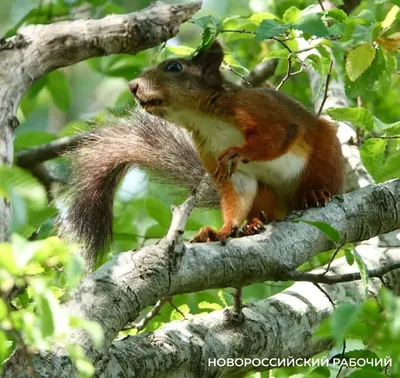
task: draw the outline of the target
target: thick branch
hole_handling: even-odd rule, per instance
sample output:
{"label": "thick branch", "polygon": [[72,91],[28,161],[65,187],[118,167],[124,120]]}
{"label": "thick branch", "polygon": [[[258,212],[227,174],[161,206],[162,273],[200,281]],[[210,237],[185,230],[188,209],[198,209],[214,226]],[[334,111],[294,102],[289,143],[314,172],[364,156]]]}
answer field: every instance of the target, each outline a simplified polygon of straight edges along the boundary
{"label": "thick branch", "polygon": [[[312,334],[315,328],[334,311],[333,303],[361,303],[365,298],[365,289],[361,281],[332,285],[322,285],[323,292],[311,283],[297,283],[281,293],[266,300],[246,305],[243,310],[245,320],[239,327],[230,321],[227,311],[215,311],[205,316],[197,317],[182,321],[170,323],[152,333],[147,333],[116,341],[105,356],[106,366],[98,365],[102,378],[114,377],[116,371],[125,371],[125,376],[154,377],[218,377],[239,377],[255,367],[220,366],[216,363],[210,365],[208,361],[220,358],[231,358],[235,357],[269,359],[273,368],[277,361],[272,358],[309,358],[329,347],[329,340],[314,341]],[[370,271],[377,271],[381,265],[392,265],[400,263],[400,249],[393,250],[388,253],[383,249],[360,252],[360,254]],[[349,266],[344,257],[335,261],[330,268],[338,276],[355,276],[358,272],[357,266]],[[368,294],[370,298],[375,297],[382,286],[382,280],[374,279],[369,281]],[[400,278],[400,269],[384,277],[386,285],[393,286]],[[266,370],[269,366],[261,366],[256,370]],[[127,361],[126,356],[131,356]]]}
{"label": "thick branch", "polygon": [[[290,219],[269,225],[263,234],[250,237],[232,240],[224,246],[218,243],[194,244],[185,247],[163,239],[156,245],[149,246],[135,252],[121,253],[85,280],[66,306],[65,311],[99,322],[102,326],[105,334],[105,340],[101,350],[96,349],[85,331],[76,331],[54,349],[63,361],[63,370],[56,370],[58,359],[47,354],[46,360],[53,361],[49,366],[51,370],[56,372],[58,377],[70,376],[72,367],[65,363],[63,345],[72,341],[80,343],[85,349],[90,359],[96,362],[108,348],[118,332],[127,322],[135,320],[142,309],[157,302],[161,298],[179,293],[194,292],[212,288],[231,287],[239,287],[255,282],[261,282],[267,280],[278,280],[283,275],[294,270],[317,253],[334,247],[333,242],[317,229],[302,222],[291,222]],[[325,209],[314,209],[293,215],[294,218],[302,217],[309,220],[327,222],[338,230],[342,236],[346,235],[346,242],[354,242],[368,239],[378,234],[384,233],[400,228],[400,179],[379,185],[373,185],[345,195],[335,197]]]}
{"label": "thick branch", "polygon": [[258,64],[253,68],[245,78],[248,83],[253,87],[259,87],[270,77],[274,74],[278,63],[278,59],[274,59],[265,61]]}

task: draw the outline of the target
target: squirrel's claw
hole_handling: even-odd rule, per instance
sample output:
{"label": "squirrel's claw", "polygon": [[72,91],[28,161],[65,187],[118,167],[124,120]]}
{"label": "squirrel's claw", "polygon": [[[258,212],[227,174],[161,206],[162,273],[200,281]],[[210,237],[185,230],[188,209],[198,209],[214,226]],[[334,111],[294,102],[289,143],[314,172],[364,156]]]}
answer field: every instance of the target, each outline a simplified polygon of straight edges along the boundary
{"label": "squirrel's claw", "polygon": [[190,242],[193,243],[211,242],[220,241],[224,246],[227,242],[227,239],[231,236],[237,236],[238,227],[233,225],[227,226],[222,227],[220,231],[216,231],[210,227],[207,226],[200,229],[200,231],[192,238]]}
{"label": "squirrel's claw", "polygon": [[217,159],[218,164],[215,173],[215,177],[218,184],[221,185],[224,183],[227,178],[232,176],[232,174],[236,172],[239,161],[244,163],[248,163],[249,159],[241,155],[239,147],[231,147],[222,151],[219,155]]}
{"label": "squirrel's claw", "polygon": [[316,190],[311,190],[305,193],[304,194],[302,200],[302,209],[306,209],[310,207],[325,207],[326,205],[329,201],[331,197],[331,193],[328,190],[324,189],[314,189]]}
{"label": "squirrel's claw", "polygon": [[[241,236],[248,236],[258,234],[265,228],[264,225],[264,221],[263,221],[258,218],[254,218],[244,226],[240,235]],[[263,216],[262,214],[261,217]]]}

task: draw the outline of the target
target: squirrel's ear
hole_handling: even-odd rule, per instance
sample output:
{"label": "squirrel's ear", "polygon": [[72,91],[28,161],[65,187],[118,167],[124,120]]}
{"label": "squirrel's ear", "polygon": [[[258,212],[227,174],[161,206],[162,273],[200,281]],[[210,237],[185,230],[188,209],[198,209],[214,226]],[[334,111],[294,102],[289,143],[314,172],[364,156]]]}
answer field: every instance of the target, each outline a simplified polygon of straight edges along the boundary
{"label": "squirrel's ear", "polygon": [[223,49],[221,45],[218,41],[214,41],[208,50],[200,51],[197,55],[192,58],[192,62],[198,66],[202,68],[203,73],[207,74],[211,74],[219,71],[220,66],[222,63],[224,57],[224,53]]}

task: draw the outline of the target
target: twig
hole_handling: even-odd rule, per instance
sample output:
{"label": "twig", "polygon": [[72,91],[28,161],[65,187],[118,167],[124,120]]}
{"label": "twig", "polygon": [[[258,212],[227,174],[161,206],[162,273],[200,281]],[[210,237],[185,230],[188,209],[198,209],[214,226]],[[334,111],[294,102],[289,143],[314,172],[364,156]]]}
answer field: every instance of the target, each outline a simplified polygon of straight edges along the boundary
{"label": "twig", "polygon": [[332,304],[333,308],[336,308],[336,305],[332,299],[327,292],[327,291],[324,290],[319,284],[314,282],[313,284],[325,295],[331,304]]}
{"label": "twig", "polygon": [[325,12],[324,4],[323,6],[322,0],[318,0],[320,6],[323,12],[324,10]]}
{"label": "twig", "polygon": [[292,58],[291,54],[289,54],[288,59],[288,65],[286,74],[282,80],[276,88],[277,92],[289,78],[291,73],[292,63]]}
{"label": "twig", "polygon": [[165,297],[157,302],[151,310],[137,323],[128,323],[124,326],[123,330],[129,330],[135,328],[138,332],[144,329],[147,325],[154,317],[158,315],[161,309],[166,302],[170,300],[170,297]]}
{"label": "twig", "polygon": [[[231,33],[248,34],[252,34],[256,35],[256,32],[254,31],[249,31],[245,29],[240,30],[228,29],[223,29],[219,31],[221,32],[219,33]],[[211,28],[209,29],[213,29],[215,28]]]}
{"label": "twig", "polygon": [[242,313],[243,304],[242,301],[242,288],[236,288],[233,297],[233,307],[236,314],[238,315]]}
{"label": "twig", "polygon": [[[360,147],[362,143],[363,138],[365,133],[365,131],[359,127],[355,126],[356,132],[356,138],[355,142],[358,147]],[[362,96],[358,96],[357,99],[357,107],[362,108],[364,107],[363,100]]]}
{"label": "twig", "polygon": [[289,54],[288,59],[288,66],[286,74],[275,90],[278,91],[289,78],[298,74],[302,72],[303,68],[302,66],[298,71],[292,72],[291,73],[292,65],[292,56],[293,55]]}
{"label": "twig", "polygon": [[231,65],[227,64],[226,64],[224,68],[227,70],[232,72],[241,78],[242,81],[250,88],[252,88],[252,86],[247,79],[232,67]]}
{"label": "twig", "polygon": [[167,234],[165,238],[166,241],[173,244],[182,242],[182,236],[188,218],[191,212],[196,206],[203,196],[209,189],[212,184],[209,175],[205,174],[199,184],[192,192],[182,204],[178,206],[172,206],[172,219],[170,227]]}
{"label": "twig", "polygon": [[289,54],[292,54],[293,52],[289,46],[285,43],[286,42],[280,39],[275,37],[271,37],[270,39],[274,40],[281,44],[284,48],[288,50]]}
{"label": "twig", "polygon": [[48,203],[52,203],[54,199],[52,191],[52,185],[53,183],[62,181],[62,180],[55,177],[44,165],[45,164],[39,164],[29,167],[25,168],[27,169],[42,183],[46,191],[47,195]]}
{"label": "twig", "polygon": [[333,64],[333,60],[331,60],[328,72],[326,79],[325,89],[323,99],[322,101],[318,112],[317,115],[320,116],[324,107],[326,101],[328,97],[328,93],[329,85],[331,79],[332,73]]}
{"label": "twig", "polygon": [[325,270],[321,275],[323,275],[323,276],[327,274],[330,268],[330,267],[336,256],[342,247],[344,246],[346,238],[344,236],[343,240],[337,248],[333,254]]}
{"label": "twig", "polygon": [[167,299],[171,306],[185,319],[186,319],[186,315],[177,307],[173,301],[173,298],[172,297],[168,297]]}
{"label": "twig", "polygon": [[[341,356],[343,360],[344,358],[344,357],[346,349],[346,339],[343,339],[343,346]],[[343,368],[344,364],[340,364],[340,367],[338,372],[336,378],[339,378],[340,376],[340,374]]]}
{"label": "twig", "polygon": [[152,64],[157,57],[158,57],[162,50],[166,47],[167,41],[165,41],[157,51],[155,55],[151,58],[150,63]]}
{"label": "twig", "polygon": [[[361,279],[361,274],[358,272],[342,274],[332,275],[326,275],[325,273],[317,274],[294,271],[284,275],[284,276],[279,278],[280,281],[288,280],[295,281],[302,281],[316,283],[320,283],[331,284],[347,282],[353,281]],[[400,268],[400,261],[389,265],[385,265],[375,269],[368,271],[368,276],[372,278],[373,277],[381,277],[389,272]]]}
{"label": "twig", "polygon": [[17,153],[17,163],[20,167],[27,168],[32,167],[47,160],[53,159],[59,156],[64,152],[71,148],[75,147],[80,142],[84,139],[87,134],[85,133],[80,133],[72,136],[67,137],[63,137],[56,140],[47,144],[37,146]]}

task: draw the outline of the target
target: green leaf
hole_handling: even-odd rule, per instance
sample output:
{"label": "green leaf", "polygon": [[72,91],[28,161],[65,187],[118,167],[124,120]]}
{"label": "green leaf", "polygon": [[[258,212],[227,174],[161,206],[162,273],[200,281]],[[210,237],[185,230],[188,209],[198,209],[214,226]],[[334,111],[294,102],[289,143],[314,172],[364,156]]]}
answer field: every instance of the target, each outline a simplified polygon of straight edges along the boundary
{"label": "green leaf", "polygon": [[320,37],[329,37],[330,34],[327,28],[321,19],[321,14],[312,13],[306,15],[300,19],[299,23],[293,25],[293,28],[300,30],[306,33]]}
{"label": "green leaf", "polygon": [[381,48],[378,48],[374,59],[370,67],[358,77],[355,81],[351,81],[346,75],[345,80],[345,88],[347,97],[356,98],[360,96],[366,97],[374,95],[374,91],[378,88],[379,81],[383,81],[382,76],[389,75],[393,74],[386,69],[386,62]]}
{"label": "green leaf", "polygon": [[321,366],[311,371],[311,372],[304,376],[304,378],[308,377],[309,378],[321,378],[330,377],[330,371],[327,367],[323,367]]}
{"label": "green leaf", "polygon": [[334,228],[327,223],[319,221],[311,221],[304,219],[300,218],[293,220],[295,221],[299,221],[305,223],[314,227],[318,229],[322,232],[333,241],[337,243],[340,239],[340,233]]}
{"label": "green leaf", "polygon": [[331,318],[330,322],[332,329],[332,335],[336,340],[341,341],[345,337],[346,333],[350,328],[354,322],[355,322],[360,311],[360,307],[354,305],[349,303],[341,303],[336,309]]}
{"label": "green leaf", "polygon": [[376,50],[370,43],[366,43],[350,51],[347,57],[346,62],[346,70],[347,74],[351,81],[355,81],[362,73],[368,69],[372,63],[375,57]]}
{"label": "green leaf", "polygon": [[349,265],[353,265],[355,260],[354,259],[353,250],[349,248],[345,248],[343,249],[344,251],[346,260]]}
{"label": "green leaf", "polygon": [[[228,299],[225,292],[222,290],[218,290],[218,297],[222,303],[225,307],[229,306],[232,302],[231,298]],[[229,301],[229,305],[228,303]]]}
{"label": "green leaf", "polygon": [[41,321],[41,331],[43,338],[45,338],[53,335],[55,329],[52,304],[50,304],[49,297],[48,289],[44,285],[43,283],[38,285],[36,282],[35,286],[34,293],[37,306],[37,310]]}
{"label": "green leaf", "polygon": [[247,75],[249,71],[235,59],[232,55],[231,51],[226,51],[224,57],[224,63],[225,63],[234,68],[238,70]]}
{"label": "green leaf", "polygon": [[400,9],[398,6],[394,5],[391,9],[387,14],[384,20],[381,25],[385,29],[390,27],[396,19],[396,15],[397,15]]}
{"label": "green leaf", "polygon": [[289,24],[281,24],[273,20],[264,20],[260,25],[257,30],[256,33],[256,39],[259,43],[263,40],[268,39],[272,37],[274,37],[285,32],[290,28],[291,28],[292,24],[288,23]]}
{"label": "green leaf", "polygon": [[70,86],[68,80],[66,76],[63,71],[57,70],[59,71],[54,71],[48,74],[47,81],[47,86],[53,98],[54,102],[57,106],[61,110],[65,112],[67,111],[70,105],[71,101],[71,91]]}
{"label": "green leaf", "polygon": [[204,301],[200,302],[198,305],[199,310],[200,309],[207,309],[211,311],[212,310],[219,310],[223,308],[220,304],[216,303],[212,303]]}
{"label": "green leaf", "polygon": [[387,180],[400,177],[400,153],[398,147],[398,143],[394,140],[387,140],[376,138],[372,138],[365,141],[360,148],[360,152],[363,164],[376,182],[383,182]]}
{"label": "green leaf", "polygon": [[0,267],[1,267],[10,273],[10,274],[15,275],[19,274],[19,270],[17,264],[15,260],[15,256],[11,245],[7,243],[4,243],[0,244]]}
{"label": "green leaf", "polygon": [[292,6],[286,10],[283,16],[283,21],[286,23],[292,23],[297,22],[300,18],[301,14],[301,10],[294,6]]}
{"label": "green leaf", "polygon": [[188,56],[194,53],[195,49],[189,47],[183,46],[167,46],[166,48],[169,52],[178,56],[183,57]]}
{"label": "green leaf", "polygon": [[20,151],[20,150],[29,148],[43,144],[46,144],[57,139],[57,135],[42,131],[27,131],[17,135],[14,141],[14,147],[16,152]]}
{"label": "green leaf", "polygon": [[163,202],[153,197],[148,197],[145,201],[145,208],[148,215],[154,219],[162,226],[168,229],[170,225],[172,218],[171,212],[166,206]]}
{"label": "green leaf", "polygon": [[197,25],[203,29],[207,29],[209,25],[218,29],[220,29],[222,24],[221,20],[220,20],[213,16],[209,15],[207,16],[200,17],[198,18],[192,19],[193,23]]}
{"label": "green leaf", "polygon": [[392,85],[392,77],[395,72],[396,72],[397,66],[397,60],[395,54],[382,50],[383,55],[385,60],[385,68],[384,68],[379,80],[380,90],[384,93],[388,93]]}
{"label": "green leaf", "polygon": [[333,18],[339,21],[344,21],[347,19],[347,15],[343,10],[336,8],[334,8],[327,11],[326,16]]}
{"label": "green leaf", "polygon": [[35,81],[28,90],[23,97],[20,103],[20,107],[24,115],[24,117],[27,117],[34,109],[37,103],[38,96],[41,91],[45,86],[47,82],[47,77],[45,76],[40,79]]}
{"label": "green leaf", "polygon": [[186,304],[184,304],[180,306],[177,308],[181,311],[179,312],[174,309],[171,313],[170,318],[171,322],[173,320],[179,320],[183,319],[183,314],[185,318],[186,317],[190,314],[190,310],[188,305]]}
{"label": "green leaf", "polygon": [[273,50],[268,53],[264,58],[263,61],[269,60],[277,58],[278,59],[287,59],[289,54],[289,51],[286,49],[281,49],[277,50]]}
{"label": "green leaf", "polygon": [[376,18],[373,12],[367,9],[363,9],[359,14],[353,17],[352,18],[358,22],[360,22],[366,24],[373,24],[376,22]]}
{"label": "green leaf", "polygon": [[375,122],[373,117],[367,109],[358,107],[356,108],[344,108],[330,109],[326,111],[334,120],[347,122],[352,124],[352,125],[360,128],[367,131],[372,131],[374,128],[374,124]]}
{"label": "green leaf", "polygon": [[255,12],[250,16],[248,20],[254,23],[258,26],[265,20],[276,19],[278,18],[273,14],[268,12]]}
{"label": "green leaf", "polygon": [[[6,317],[8,312],[7,310],[7,306],[3,299],[1,297],[0,300],[0,322],[4,320]],[[0,247],[1,249],[1,245]]]}
{"label": "green leaf", "polygon": [[355,248],[354,250],[353,248],[353,254],[356,262],[358,266],[363,283],[364,288],[366,297],[368,294],[368,286],[369,276],[367,267],[364,262],[362,258]]}
{"label": "green leaf", "polygon": [[387,378],[388,376],[386,375],[370,369],[370,368],[367,367],[367,368],[360,369],[352,372],[352,373],[347,376],[349,378]]}
{"label": "green leaf", "polygon": [[166,235],[168,228],[165,227],[159,224],[155,224],[157,225],[153,225],[148,228],[147,229],[145,233],[145,238],[151,239],[152,238],[159,239]]}
{"label": "green leaf", "polygon": [[6,335],[1,329],[0,332],[0,364],[3,365],[4,360],[8,357],[9,353],[9,350],[12,345],[12,342],[8,340],[7,339]]}

